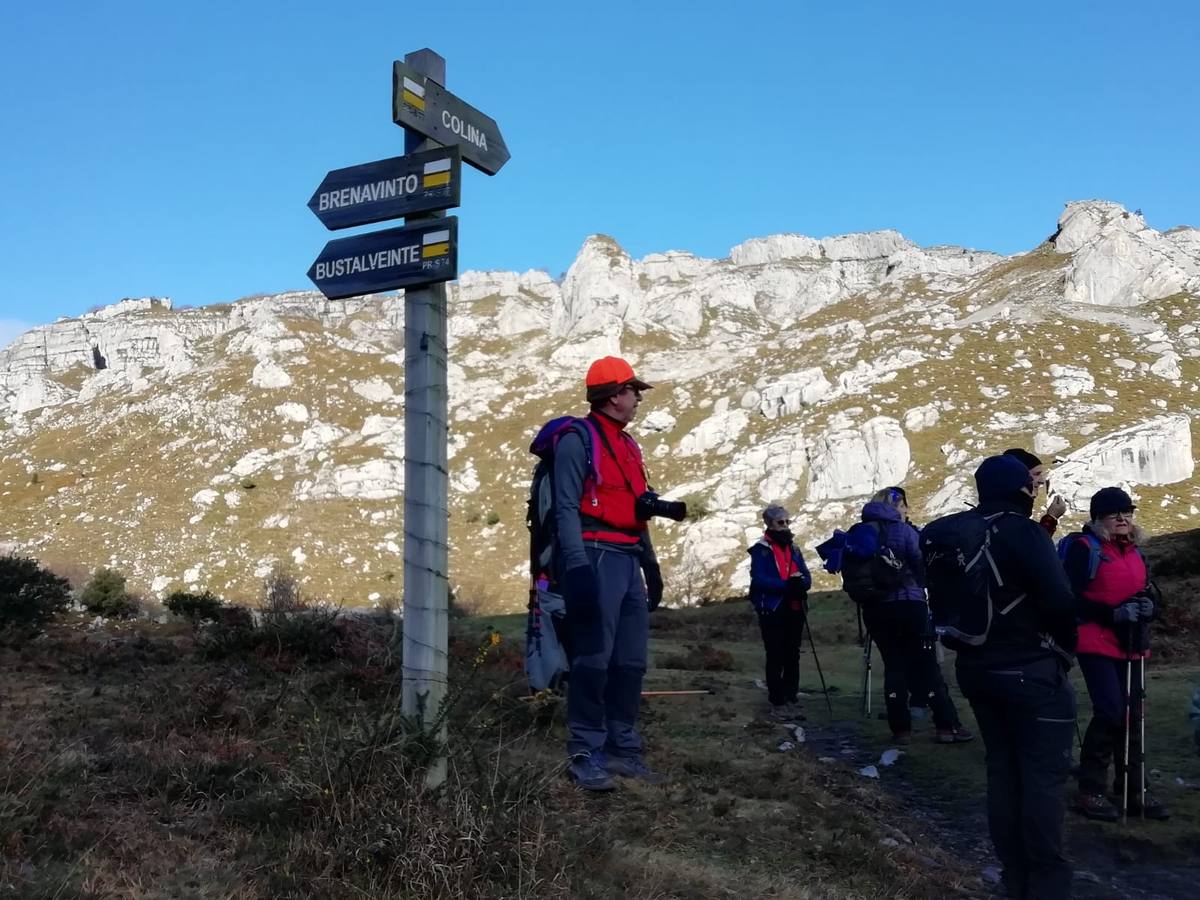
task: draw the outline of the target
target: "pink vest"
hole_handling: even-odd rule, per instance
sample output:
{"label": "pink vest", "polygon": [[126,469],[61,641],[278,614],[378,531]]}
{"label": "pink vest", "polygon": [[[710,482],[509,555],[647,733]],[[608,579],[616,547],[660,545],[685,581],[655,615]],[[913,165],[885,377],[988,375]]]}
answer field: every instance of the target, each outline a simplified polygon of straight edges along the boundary
{"label": "pink vest", "polygon": [[[1127,542],[1103,541],[1100,546],[1101,556],[1096,574],[1083,592],[1084,599],[1116,607],[1147,586],[1147,572],[1144,560],[1134,544]],[[1093,622],[1083,622],[1078,629],[1078,653],[1096,654],[1118,659],[1138,658],[1139,654],[1127,655],[1112,627]],[[1140,656],[1148,657],[1148,651]]]}

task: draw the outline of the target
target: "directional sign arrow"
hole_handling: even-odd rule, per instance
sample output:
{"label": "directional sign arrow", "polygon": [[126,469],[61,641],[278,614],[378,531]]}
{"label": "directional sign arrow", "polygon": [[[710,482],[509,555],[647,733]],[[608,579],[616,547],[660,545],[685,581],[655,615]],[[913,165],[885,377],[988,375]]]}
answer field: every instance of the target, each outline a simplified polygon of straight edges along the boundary
{"label": "directional sign arrow", "polygon": [[328,299],[337,299],[370,293],[448,281],[457,277],[457,218],[451,216],[412,226],[395,228],[329,241],[307,275]]}
{"label": "directional sign arrow", "polygon": [[308,203],[310,209],[331,230],[372,223],[405,216],[455,207],[460,203],[461,175],[460,153],[458,147],[445,147],[433,150],[371,162],[329,172]]}
{"label": "directional sign arrow", "polygon": [[409,128],[443,145],[460,147],[464,161],[490,175],[495,175],[510,157],[509,153],[495,121],[405,63],[396,60],[393,72],[393,119],[396,124]]}

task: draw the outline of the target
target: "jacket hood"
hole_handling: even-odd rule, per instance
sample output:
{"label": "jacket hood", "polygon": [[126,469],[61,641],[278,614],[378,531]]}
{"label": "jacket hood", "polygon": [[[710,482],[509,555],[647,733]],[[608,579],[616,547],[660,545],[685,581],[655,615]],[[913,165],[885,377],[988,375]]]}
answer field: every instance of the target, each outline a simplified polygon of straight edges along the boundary
{"label": "jacket hood", "polygon": [[881,501],[871,501],[864,505],[862,512],[862,521],[878,521],[899,522],[903,520],[899,509]]}
{"label": "jacket hood", "polygon": [[1007,500],[1031,483],[1030,473],[1023,463],[1012,456],[994,456],[984,460],[974,474],[980,503],[992,501]]}

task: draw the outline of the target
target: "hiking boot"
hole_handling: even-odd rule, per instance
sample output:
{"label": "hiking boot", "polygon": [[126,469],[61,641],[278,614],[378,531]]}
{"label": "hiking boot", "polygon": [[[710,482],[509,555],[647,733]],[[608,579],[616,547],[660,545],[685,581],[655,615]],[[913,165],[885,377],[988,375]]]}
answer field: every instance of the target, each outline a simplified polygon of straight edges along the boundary
{"label": "hiking boot", "polygon": [[1166,806],[1147,792],[1145,796],[1144,806],[1140,806],[1137,797],[1132,798],[1129,804],[1128,813],[1130,817],[1142,816],[1147,819],[1161,821],[1169,819],[1170,813]]}
{"label": "hiking boot", "polygon": [[585,752],[577,754],[571,758],[567,768],[568,775],[573,780],[584,790],[598,792],[608,792],[616,789],[616,784],[609,771],[604,764],[604,757],[600,754],[590,754]]}
{"label": "hiking boot", "polygon": [[1102,794],[1089,794],[1079,793],[1074,800],[1072,808],[1090,819],[1109,822],[1116,822],[1119,817],[1119,810]]}
{"label": "hiking boot", "polygon": [[787,704],[782,704],[778,705],[771,705],[768,712],[768,716],[773,720],[777,721],[786,722],[793,717],[793,709]]}
{"label": "hiking boot", "polygon": [[911,731],[893,733],[891,739],[893,744],[905,746],[911,744]]}
{"label": "hiking boot", "polygon": [[620,757],[614,756],[608,758],[608,771],[615,775],[639,780],[647,784],[654,785],[663,784],[668,780],[666,775],[652,770],[645,763],[640,756],[632,756]]}
{"label": "hiking boot", "polygon": [[972,741],[974,737],[973,733],[961,726],[957,726],[950,729],[938,729],[934,738],[935,742],[941,744],[949,744],[964,743]]}
{"label": "hiking boot", "polygon": [[789,711],[789,718],[798,721],[806,721],[806,717],[803,711],[803,707],[801,703],[797,701],[793,701],[787,704],[783,707]]}

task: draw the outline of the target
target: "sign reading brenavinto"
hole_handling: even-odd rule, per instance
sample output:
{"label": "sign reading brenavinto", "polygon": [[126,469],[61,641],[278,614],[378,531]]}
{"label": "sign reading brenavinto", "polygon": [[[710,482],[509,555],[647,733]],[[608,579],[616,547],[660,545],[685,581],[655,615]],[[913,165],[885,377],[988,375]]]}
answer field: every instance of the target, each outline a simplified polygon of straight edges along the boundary
{"label": "sign reading brenavinto", "polygon": [[330,171],[307,204],[328,229],[338,229],[374,223],[421,213],[458,207],[460,201],[461,173],[460,153],[457,147],[448,147],[377,161]]}

